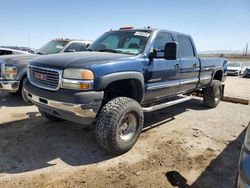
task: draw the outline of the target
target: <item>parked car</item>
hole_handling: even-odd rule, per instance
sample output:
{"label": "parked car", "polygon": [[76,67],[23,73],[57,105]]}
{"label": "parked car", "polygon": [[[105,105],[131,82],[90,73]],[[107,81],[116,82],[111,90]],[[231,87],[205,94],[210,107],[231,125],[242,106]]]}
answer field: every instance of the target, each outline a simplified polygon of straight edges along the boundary
{"label": "parked car", "polygon": [[250,67],[247,67],[244,72],[243,75],[244,78],[249,78],[250,76]]}
{"label": "parked car", "polygon": [[25,51],[17,50],[9,48],[6,48],[0,47],[0,56],[7,55],[22,54],[29,54],[29,52]]}
{"label": "parked car", "polygon": [[246,67],[243,63],[237,62],[229,62],[228,64],[227,71],[227,75],[232,75],[239,76],[243,74],[246,68]]}
{"label": "parked car", "polygon": [[224,68],[228,62],[224,59],[216,58],[198,58],[195,46],[191,36],[185,34],[159,29],[141,29],[123,28],[119,30],[106,32],[99,38],[88,48],[89,52],[79,53],[50,55],[45,57],[40,57],[33,60],[29,63],[28,72],[29,81],[25,82],[24,89],[25,93],[30,101],[37,105],[42,115],[49,120],[54,121],[59,121],[66,120],[87,125],[95,125],[97,142],[105,149],[110,152],[116,154],[121,154],[131,149],[136,142],[142,130],[144,119],[144,112],[150,112],[185,101],[190,100],[192,97],[182,96],[178,94],[186,94],[203,89],[203,98],[205,105],[213,108],[218,105],[222,97],[223,89],[221,82],[224,81]]}
{"label": "parked car", "polygon": [[244,144],[243,144],[239,161],[238,173],[237,180],[236,184],[237,184],[236,188],[249,188],[250,186],[250,122],[246,133],[245,138]]}
{"label": "parked car", "polygon": [[17,50],[26,52],[31,53],[35,53],[35,50],[27,47],[13,46],[0,46],[0,48],[7,48]]}
{"label": "parked car", "polygon": [[2,56],[0,58],[0,90],[5,91],[12,93],[15,93],[20,92],[24,100],[28,103],[30,102],[28,100],[24,94],[23,87],[23,81],[27,78],[27,73],[26,75],[28,61],[42,55],[46,55],[50,54],[70,52],[85,51],[88,46],[92,43],[92,41],[86,40],[81,40],[61,39],[57,39],[49,42],[39,49],[37,50],[36,54],[32,54],[23,52],[24,54],[20,55]]}

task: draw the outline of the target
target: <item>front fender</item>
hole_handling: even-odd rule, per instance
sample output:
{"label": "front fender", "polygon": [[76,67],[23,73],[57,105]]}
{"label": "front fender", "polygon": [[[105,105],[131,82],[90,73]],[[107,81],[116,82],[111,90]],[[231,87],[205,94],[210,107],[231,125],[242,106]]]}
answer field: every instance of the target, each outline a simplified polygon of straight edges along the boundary
{"label": "front fender", "polygon": [[144,77],[142,73],[134,71],[129,71],[127,72],[118,72],[109,74],[102,77],[100,79],[96,86],[97,91],[98,90],[102,90],[106,88],[107,86],[113,82],[122,80],[131,79],[135,79],[140,81],[142,88],[143,92],[145,90],[144,83]]}

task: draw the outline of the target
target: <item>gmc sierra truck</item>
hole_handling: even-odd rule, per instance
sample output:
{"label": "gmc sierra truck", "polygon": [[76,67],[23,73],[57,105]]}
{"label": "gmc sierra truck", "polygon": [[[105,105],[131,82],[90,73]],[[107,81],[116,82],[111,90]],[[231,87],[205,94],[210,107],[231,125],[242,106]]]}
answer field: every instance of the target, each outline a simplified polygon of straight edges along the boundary
{"label": "gmc sierra truck", "polygon": [[25,54],[13,55],[5,55],[0,57],[0,91],[6,91],[10,93],[21,93],[22,98],[25,102],[30,103],[24,94],[23,87],[23,81],[27,78],[27,73],[26,75],[27,69],[28,61],[33,59],[39,56],[40,55],[46,55],[59,53],[72,52],[81,51],[85,51],[88,46],[93,42],[91,41],[83,40],[61,39],[56,39],[49,42],[37,50],[36,54],[31,54],[26,52]]}
{"label": "gmc sierra truck", "polygon": [[200,91],[203,95],[204,104],[211,108],[216,107],[219,103],[223,94],[223,88],[221,82],[225,81],[225,69],[227,62],[226,60],[217,58],[201,58],[197,57],[197,52],[191,36],[184,34],[165,30],[148,28],[144,29],[122,28],[119,30],[114,30],[105,33],[100,37],[88,48],[88,52],[78,53],[52,55],[44,57],[40,57],[31,61],[28,68],[28,80],[25,84],[25,93],[30,101],[36,105],[43,116],[49,120],[54,121],[68,120],[77,123],[91,125],[95,126],[96,139],[102,148],[114,154],[121,154],[126,152],[132,148],[136,142],[141,132],[144,122],[144,113],[155,111],[175,104],[189,100],[190,96],[182,94],[189,94],[195,91]]}

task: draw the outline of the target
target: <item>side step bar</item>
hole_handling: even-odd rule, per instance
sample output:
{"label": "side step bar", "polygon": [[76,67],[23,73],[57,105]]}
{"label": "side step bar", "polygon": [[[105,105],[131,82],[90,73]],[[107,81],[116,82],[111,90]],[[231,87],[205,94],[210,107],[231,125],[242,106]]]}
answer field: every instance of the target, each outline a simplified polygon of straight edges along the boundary
{"label": "side step bar", "polygon": [[177,99],[175,100],[160,104],[148,107],[142,108],[143,110],[143,112],[150,112],[158,110],[164,108],[178,104],[192,99],[193,98],[189,96],[185,96],[184,98]]}

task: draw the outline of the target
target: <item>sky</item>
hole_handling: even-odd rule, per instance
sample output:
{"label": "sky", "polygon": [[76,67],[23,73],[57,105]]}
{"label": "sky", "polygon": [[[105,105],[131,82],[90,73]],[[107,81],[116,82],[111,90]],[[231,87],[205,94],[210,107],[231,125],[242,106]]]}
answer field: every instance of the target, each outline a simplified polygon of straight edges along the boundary
{"label": "sky", "polygon": [[41,1],[35,0],[9,0],[0,2],[0,45],[11,45],[26,46],[34,48],[39,48],[47,42],[55,38],[70,38],[95,40],[99,36],[106,31],[128,25],[137,28],[141,28],[148,26],[176,31],[190,34],[193,38],[199,51],[214,50],[242,50],[248,41],[250,45],[250,0],[154,0],[156,1],[148,0],[91,0],[87,1],[81,0],[45,0]]}

